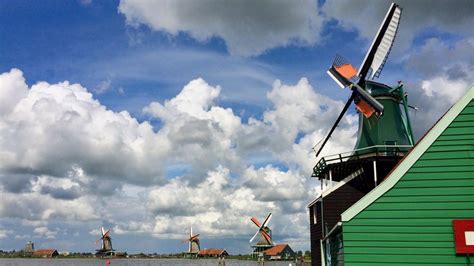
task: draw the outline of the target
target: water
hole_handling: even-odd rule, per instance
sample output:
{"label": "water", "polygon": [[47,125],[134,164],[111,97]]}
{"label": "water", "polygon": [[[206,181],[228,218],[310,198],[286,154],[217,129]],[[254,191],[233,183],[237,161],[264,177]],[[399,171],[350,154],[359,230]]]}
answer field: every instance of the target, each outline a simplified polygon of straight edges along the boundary
{"label": "water", "polygon": [[[106,260],[100,259],[58,259],[0,259],[0,266],[106,266]],[[178,265],[187,266],[193,265],[204,266],[218,266],[218,259],[200,259],[196,260],[182,259],[110,259],[110,266],[166,266],[170,265],[174,266]],[[225,261],[227,266],[256,266],[259,264],[254,261],[232,260],[230,259]],[[296,264],[288,261],[282,261],[280,262],[265,262],[265,266],[283,266],[294,265]]]}

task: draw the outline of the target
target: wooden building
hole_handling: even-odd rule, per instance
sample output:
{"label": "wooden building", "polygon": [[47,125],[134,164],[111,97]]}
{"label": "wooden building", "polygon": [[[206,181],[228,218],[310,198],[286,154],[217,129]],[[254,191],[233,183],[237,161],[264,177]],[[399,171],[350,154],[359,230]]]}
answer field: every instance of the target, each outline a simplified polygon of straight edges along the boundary
{"label": "wooden building", "polygon": [[37,249],[39,250],[34,250],[33,255],[33,257],[50,258],[51,258],[55,257],[59,255],[58,251],[54,249]]}
{"label": "wooden building", "polygon": [[469,258],[464,254],[456,254],[459,244],[470,245],[474,250],[474,241],[466,236],[465,243],[455,243],[453,225],[455,220],[471,221],[471,228],[474,221],[474,86],[438,122],[417,144],[381,184],[342,214],[342,222],[337,230],[342,233],[341,245],[344,253],[344,265],[453,265],[467,265]]}
{"label": "wooden building", "polygon": [[322,193],[308,205],[310,216],[310,229],[312,264],[317,265],[329,264],[330,260],[334,265],[343,260],[343,255],[341,241],[341,234],[337,234],[339,225],[341,221],[341,214],[382,182],[390,172],[412,147],[410,139],[412,138],[411,133],[406,130],[403,122],[404,116],[399,107],[401,99],[394,91],[401,88],[401,86],[393,88],[383,84],[367,80],[366,86],[373,97],[381,102],[385,108],[385,114],[379,119],[375,125],[371,125],[369,121],[360,114],[358,139],[354,150],[344,153],[322,157],[313,170],[313,177],[317,177],[320,181]]}
{"label": "wooden building", "polygon": [[263,253],[265,260],[293,260],[296,256],[295,252],[294,252],[288,244],[278,244],[264,251],[263,252]]}
{"label": "wooden building", "polygon": [[203,249],[199,251],[198,256],[201,257],[224,257],[229,255],[225,249],[214,248],[210,248],[208,249]]}

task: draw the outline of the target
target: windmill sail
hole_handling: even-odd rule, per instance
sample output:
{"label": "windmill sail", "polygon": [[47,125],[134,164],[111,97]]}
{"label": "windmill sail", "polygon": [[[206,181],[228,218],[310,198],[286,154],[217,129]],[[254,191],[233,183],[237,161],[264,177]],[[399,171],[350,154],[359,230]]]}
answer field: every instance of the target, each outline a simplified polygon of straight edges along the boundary
{"label": "windmill sail", "polygon": [[396,3],[392,3],[378,32],[372,43],[372,44],[365,57],[361,65],[358,75],[363,82],[368,75],[369,80],[379,76],[384,64],[393,45],[399,25],[402,10]]}
{"label": "windmill sail", "polygon": [[266,244],[270,244],[272,243],[271,236],[269,233],[270,230],[267,225],[271,219],[272,215],[272,213],[269,213],[263,223],[260,223],[260,222],[257,218],[253,217],[251,219],[252,222],[259,228],[255,234],[250,240],[249,242],[252,243],[256,236],[260,234],[262,236],[259,242],[262,242],[262,238]]}
{"label": "windmill sail", "polygon": [[112,255],[114,254],[114,250],[112,246],[112,243],[110,235],[111,229],[110,229],[106,231],[105,230],[102,226],[101,228],[101,238],[96,241],[96,245],[99,241],[102,241],[101,249],[97,249],[96,255],[101,256],[105,256]]}
{"label": "windmill sail", "polygon": [[188,238],[182,242],[188,242],[188,253],[193,254],[195,254],[199,253],[200,250],[199,237],[200,234],[193,235],[193,231],[191,226],[189,234],[189,238]]}

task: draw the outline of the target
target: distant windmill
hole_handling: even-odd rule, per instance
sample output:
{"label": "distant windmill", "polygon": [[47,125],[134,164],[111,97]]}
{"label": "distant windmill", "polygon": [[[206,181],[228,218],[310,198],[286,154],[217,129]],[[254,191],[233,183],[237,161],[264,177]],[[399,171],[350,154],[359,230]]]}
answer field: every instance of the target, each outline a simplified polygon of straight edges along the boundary
{"label": "distant windmill", "polygon": [[253,217],[252,216],[251,220],[258,228],[257,232],[255,234],[250,240],[249,242],[252,243],[257,236],[260,235],[260,237],[257,243],[253,245],[252,244],[253,251],[253,255],[257,256],[265,250],[274,246],[272,238],[272,234],[271,230],[268,226],[269,221],[271,220],[272,214],[273,213],[269,213],[265,219],[262,224],[257,218]]}
{"label": "distant windmill", "polygon": [[188,241],[187,242],[189,243],[188,252],[187,252],[190,257],[196,257],[200,250],[200,247],[199,234],[193,235],[192,226],[190,229],[189,238],[183,241],[184,242]]}
{"label": "distant windmill", "polygon": [[111,229],[105,231],[104,227],[101,227],[101,238],[96,241],[96,243],[99,243],[99,241],[102,241],[102,244],[101,249],[96,250],[96,255],[99,256],[103,257],[104,256],[110,256],[114,255],[114,251],[112,247],[112,243],[110,235]]}

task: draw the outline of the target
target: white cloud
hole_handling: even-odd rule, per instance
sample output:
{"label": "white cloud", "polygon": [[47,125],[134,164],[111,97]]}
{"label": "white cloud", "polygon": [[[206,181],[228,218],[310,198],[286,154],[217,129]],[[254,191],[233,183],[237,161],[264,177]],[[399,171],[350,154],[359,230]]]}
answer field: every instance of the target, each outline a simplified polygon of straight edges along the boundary
{"label": "white cloud", "polygon": [[25,82],[25,80],[21,71],[17,69],[13,69],[9,72],[0,74],[0,81],[0,114],[3,115],[9,114],[20,100],[27,95],[28,91],[27,90],[28,88]]}
{"label": "white cloud", "polygon": [[[254,229],[249,219],[253,216],[262,216],[271,211],[275,213],[276,220],[283,221],[290,218],[293,214],[304,210],[308,192],[305,188],[306,176],[292,172],[285,172],[268,166],[260,169],[249,168],[245,173],[243,180],[232,180],[229,175],[229,170],[221,166],[209,172],[206,178],[200,183],[196,185],[191,185],[187,182],[177,178],[165,186],[153,189],[148,193],[147,207],[156,214],[153,232],[157,237],[167,236],[181,239],[192,224],[195,231],[208,237],[227,236],[249,236]],[[298,232],[288,232],[297,237],[301,237]],[[298,210],[290,210],[291,206]],[[143,231],[140,227],[137,231]],[[173,224],[169,222],[172,218]]]}
{"label": "white cloud", "polygon": [[0,239],[2,239],[8,237],[8,235],[12,234],[13,232],[14,231],[10,230],[0,228]]}
{"label": "white cloud", "polygon": [[99,82],[100,83],[96,86],[95,91],[96,93],[100,94],[104,93],[112,88],[111,87],[112,82],[110,78],[109,78]]}
{"label": "white cloud", "polygon": [[225,109],[214,105],[213,102],[219,96],[221,89],[219,86],[215,87],[215,88],[211,86],[202,79],[198,78],[188,83],[177,96],[168,101],[163,105],[157,102],[153,102],[148,106],[144,108],[144,112],[152,115],[168,123],[175,122],[177,117],[181,120],[188,120],[188,118],[195,118],[201,120],[209,120],[216,123],[223,131],[227,136],[231,136],[240,125],[240,118],[235,116],[230,108]]}
{"label": "white cloud", "polygon": [[[305,231],[300,229],[306,226],[306,203],[318,192],[309,178],[315,159],[311,149],[317,139],[323,137],[343,103],[318,94],[305,78],[294,85],[286,85],[277,80],[266,96],[271,104],[261,119],[251,118],[245,123],[230,109],[218,105],[222,88],[208,84],[204,79],[193,80],[186,85],[179,94],[163,103],[153,102],[143,110],[161,122],[159,129],[154,129],[147,122],[139,123],[126,112],[115,112],[105,109],[82,85],[65,82],[54,84],[40,82],[28,88],[19,69],[0,76],[16,86],[26,88],[15,104],[0,120],[0,136],[6,141],[0,142],[2,203],[0,207],[0,216],[19,219],[27,226],[34,226],[34,235],[54,238],[61,229],[51,229],[51,220],[72,224],[76,221],[87,221],[90,230],[101,225],[111,226],[116,234],[151,234],[160,238],[183,238],[191,224],[199,232],[209,237],[225,236],[230,237],[251,235],[254,228],[248,218],[274,212],[275,235],[280,239],[307,239]],[[331,142],[340,149],[351,149],[356,126],[354,115],[349,115],[341,123],[340,129]],[[183,164],[188,171],[164,178],[164,171]],[[299,224],[289,227],[285,222],[290,220]],[[17,145],[11,145],[14,137]],[[127,206],[138,206],[131,210]]]}
{"label": "white cloud", "polygon": [[[230,236],[251,234],[254,229],[249,219],[252,215],[262,216],[271,211],[276,212],[274,224],[281,227],[280,237],[291,237],[295,239],[305,239],[301,232],[295,232],[292,227],[287,227],[284,221],[294,219],[301,223],[298,227],[305,228],[306,216],[305,207],[309,199],[316,195],[317,189],[309,178],[312,167],[316,160],[311,149],[317,139],[324,137],[328,129],[342,107],[343,103],[316,93],[306,79],[301,79],[296,85],[286,85],[277,80],[267,95],[272,105],[263,115],[262,121],[251,117],[246,124],[228,108],[226,109],[216,105],[221,88],[211,86],[201,79],[197,79],[186,85],[178,95],[162,104],[155,102],[144,108],[145,112],[160,119],[163,123],[160,132],[174,132],[168,135],[174,148],[170,156],[178,154],[188,163],[195,161],[192,172],[172,180],[166,185],[154,188],[148,192],[147,207],[156,217],[149,219],[145,227],[118,225],[119,233],[140,232],[152,227],[154,236],[163,237],[181,238],[192,223],[197,231],[209,236]],[[356,116],[348,115],[341,123],[339,131],[335,133],[325,152],[345,151],[353,147],[357,121]],[[253,153],[267,161],[267,165],[259,168],[253,167]],[[290,170],[281,170],[271,165],[268,160],[288,166]],[[186,157],[190,150],[196,151],[190,154],[200,154],[199,158]],[[230,155],[236,160],[225,160]],[[193,174],[198,176],[193,179],[187,176]],[[173,219],[173,224],[168,223],[168,219]]]}
{"label": "white cloud", "polygon": [[35,236],[38,237],[49,239],[55,239],[58,232],[59,231],[54,231],[49,229],[48,227],[42,226],[43,227],[38,227],[33,230],[34,233],[38,235]]}
{"label": "white cloud", "polygon": [[296,4],[282,0],[270,0],[252,1],[248,0],[230,1],[207,0],[203,1],[164,0],[157,1],[130,0],[122,0],[119,5],[119,12],[125,15],[128,24],[134,26],[144,24],[154,30],[166,32],[174,36],[184,32],[201,42],[206,41],[213,37],[219,37],[224,40],[230,53],[238,55],[251,56],[260,54],[271,48],[293,44],[314,44],[319,38],[319,33],[322,26],[322,19],[318,14],[318,7],[315,1],[307,0],[301,1]]}
{"label": "white cloud", "polygon": [[470,38],[461,39],[455,42],[445,41],[440,38],[427,39],[419,48],[414,49],[412,53],[406,58],[406,68],[410,73],[419,75],[417,79],[407,84],[410,103],[420,109],[416,113],[412,112],[412,118],[416,134],[419,137],[435,123],[470,87],[474,85],[474,56],[471,51],[474,49],[474,39]]}
{"label": "white cloud", "polygon": [[2,202],[0,206],[0,214],[3,217],[13,217],[33,221],[37,220],[44,221],[54,218],[59,218],[72,221],[76,220],[80,220],[84,221],[92,219],[97,219],[98,217],[94,209],[94,204],[91,198],[83,197],[72,200],[63,200],[51,198],[50,196],[32,192],[28,193],[16,194],[2,191]]}
{"label": "white cloud", "polygon": [[[31,87],[16,103],[11,112],[3,116],[0,122],[0,133],[2,138],[0,156],[1,160],[0,167],[4,173],[22,173],[43,174],[62,177],[77,168],[81,169],[88,175],[117,180],[127,179],[132,182],[160,182],[162,178],[162,162],[169,146],[166,139],[154,133],[152,127],[147,122],[139,123],[125,111],[118,113],[108,110],[91,96],[93,95],[78,84],[72,84],[65,82],[54,84],[39,82]],[[5,73],[0,78],[2,84],[20,84],[21,89],[25,86],[21,71],[13,69],[10,73]],[[9,94],[10,90],[6,89],[0,91],[0,95]]]}
{"label": "white cloud", "polygon": [[[435,29],[442,32],[446,32],[468,36],[472,35],[472,25],[474,21],[471,10],[474,10],[474,2],[470,0],[440,1],[421,0],[415,1],[401,0],[396,2],[403,8],[401,23],[402,30],[398,33],[396,49],[404,50],[410,48],[415,34],[427,29]],[[321,10],[330,18],[335,19],[346,29],[359,31],[363,37],[372,40],[392,1],[391,0],[379,1],[371,1],[367,0],[359,1],[342,0],[340,1],[326,1]]]}

